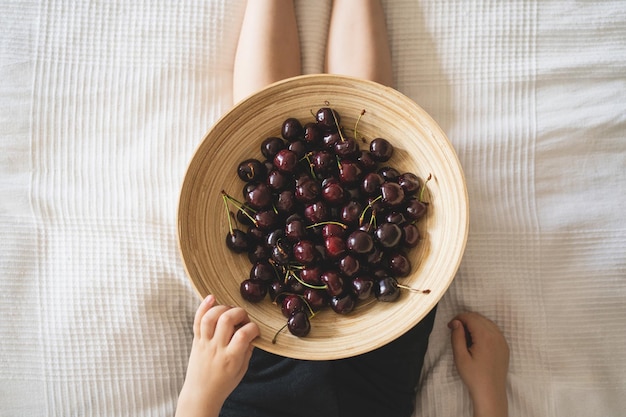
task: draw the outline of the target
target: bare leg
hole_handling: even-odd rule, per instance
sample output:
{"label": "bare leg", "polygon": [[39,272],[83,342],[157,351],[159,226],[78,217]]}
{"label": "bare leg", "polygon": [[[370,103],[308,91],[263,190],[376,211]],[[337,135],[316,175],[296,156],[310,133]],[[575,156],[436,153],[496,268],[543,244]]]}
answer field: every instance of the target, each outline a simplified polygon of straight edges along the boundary
{"label": "bare leg", "polygon": [[391,62],[391,55],[388,40],[384,12],[380,0],[333,0],[326,56],[326,72],[336,74],[348,75],[360,78],[376,81],[382,84],[390,86],[394,83]]}
{"label": "bare leg", "polygon": [[298,32],[293,0],[248,0],[236,53],[233,78],[233,98],[235,103],[251,94],[276,81],[301,74],[301,59]]}

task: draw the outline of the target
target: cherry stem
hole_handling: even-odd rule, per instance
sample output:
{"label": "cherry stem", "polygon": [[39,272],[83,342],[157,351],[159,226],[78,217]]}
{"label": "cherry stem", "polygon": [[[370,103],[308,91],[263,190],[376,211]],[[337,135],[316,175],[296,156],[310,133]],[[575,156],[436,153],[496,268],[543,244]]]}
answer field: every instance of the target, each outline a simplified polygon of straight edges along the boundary
{"label": "cherry stem", "polygon": [[359,123],[362,117],[366,112],[365,109],[363,109],[355,122],[354,133],[355,140],[358,140],[358,136],[357,129]]}
{"label": "cherry stem", "polygon": [[[363,210],[359,218],[359,225],[362,225],[363,223],[364,218],[367,211],[372,208],[373,204],[379,200],[382,199],[382,195],[380,195],[370,202]],[[370,217],[370,226],[372,223],[372,219],[375,215],[375,213],[373,209],[372,212],[372,217]]]}
{"label": "cherry stem", "polygon": [[320,222],[316,223],[306,226],[307,230],[309,228],[313,228],[318,226],[322,226],[328,224],[332,224],[337,225],[343,228],[343,229],[347,229],[349,227],[348,226],[342,223],[334,221],[323,221],[325,222]]}
{"label": "cherry stem", "polygon": [[[249,214],[247,210],[249,210],[256,214],[256,211],[242,203],[236,199],[227,194],[223,189],[222,193],[225,203],[227,200],[237,208],[247,217],[252,221],[255,226],[258,226],[258,221]],[[276,209],[274,207],[274,212],[278,213]],[[227,207],[228,209],[228,204]]]}
{"label": "cherry stem", "polygon": [[317,179],[317,177],[314,170],[314,165],[311,161],[310,158],[310,154],[311,156],[312,152],[308,152],[310,153],[304,154],[306,155],[302,158],[307,160],[310,170],[311,176],[315,179]]}
{"label": "cherry stem", "polygon": [[333,116],[334,121],[337,128],[338,129],[338,133],[340,137],[342,142],[345,142],[345,139],[342,132],[341,128],[338,123],[335,113],[335,112],[331,107],[331,113]]}
{"label": "cherry stem", "polygon": [[227,200],[226,194],[224,193],[222,194],[223,200],[227,214],[228,219],[228,223],[230,235],[233,235],[234,231],[233,230],[231,218],[231,212],[230,212]]}
{"label": "cherry stem", "polygon": [[423,290],[417,289],[401,284],[397,284],[398,288],[404,289],[415,293],[428,294],[432,291],[429,289]]}
{"label": "cherry stem", "polygon": [[424,192],[426,188],[426,184],[432,179],[432,173],[429,173],[429,175],[422,186],[418,199],[420,202],[424,203],[423,196],[424,196]]}
{"label": "cherry stem", "polygon": [[276,344],[277,338],[280,333],[288,326],[288,323],[285,323],[275,334],[271,342],[272,344]]}
{"label": "cherry stem", "polygon": [[327,288],[327,286],[325,285],[315,285],[307,283],[304,281],[296,274],[291,270],[289,270],[288,273],[290,275],[294,278],[300,283],[304,286],[313,289],[317,289],[322,290]]}

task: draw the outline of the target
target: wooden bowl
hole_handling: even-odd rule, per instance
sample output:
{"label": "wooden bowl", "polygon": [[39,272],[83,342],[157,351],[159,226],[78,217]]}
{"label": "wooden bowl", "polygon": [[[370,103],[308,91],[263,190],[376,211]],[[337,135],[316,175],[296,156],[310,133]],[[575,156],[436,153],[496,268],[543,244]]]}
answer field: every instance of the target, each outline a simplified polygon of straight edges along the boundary
{"label": "wooden bowl", "polygon": [[[240,102],[213,126],[198,147],[189,165],[181,190],[178,215],[179,247],[188,276],[201,297],[213,293],[220,304],[244,306],[252,320],[260,326],[261,336],[255,341],[256,346],[270,352],[288,357],[312,360],[327,360],[349,357],[375,349],[397,338],[415,325],[439,302],[454,278],[463,254],[468,232],[468,200],[464,176],[457,155],[443,132],[431,117],[413,101],[395,90],[372,82],[337,75],[306,75],[278,82]],[[425,198],[430,203],[428,212],[418,225],[423,239],[409,254],[413,267],[410,276],[400,279],[401,283],[418,289],[431,290],[427,295],[403,290],[399,300],[390,303],[380,302],[373,298],[360,304],[348,315],[339,315],[328,308],[311,319],[311,332],[304,338],[295,337],[285,330],[279,334],[275,344],[271,342],[275,334],[286,322],[279,308],[267,298],[259,303],[250,303],[242,299],[239,290],[241,281],[248,277],[251,265],[246,254],[234,254],[224,245],[229,223],[221,191],[240,198],[243,184],[236,174],[238,163],[250,157],[261,159],[260,144],[267,136],[280,136],[282,122],[288,117],[298,118],[303,123],[314,120],[313,114],[321,107],[329,106],[339,111],[342,126],[351,129],[362,110],[366,111],[358,125],[359,135],[371,140],[376,137],[386,137],[395,147],[394,155],[388,164],[403,172],[411,171],[422,178],[432,175]]]}

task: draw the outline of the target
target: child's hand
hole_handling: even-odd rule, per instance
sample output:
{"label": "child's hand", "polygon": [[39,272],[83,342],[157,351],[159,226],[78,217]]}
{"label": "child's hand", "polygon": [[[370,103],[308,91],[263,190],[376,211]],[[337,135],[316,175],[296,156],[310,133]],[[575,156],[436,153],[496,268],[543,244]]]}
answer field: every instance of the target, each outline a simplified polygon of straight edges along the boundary
{"label": "child's hand", "polygon": [[196,313],[193,326],[194,336],[186,377],[179,399],[176,416],[217,416],[225,400],[240,382],[247,370],[253,347],[251,343],[259,334],[258,326],[250,321],[244,309],[217,305],[214,296],[209,295],[200,305]]}
{"label": "child's hand", "polygon": [[507,342],[497,326],[491,321],[478,313],[464,313],[455,317],[448,325],[452,330],[451,338],[455,364],[462,379],[469,391],[474,405],[474,416],[492,416],[502,417],[507,415],[506,381],[509,361],[509,350]]}

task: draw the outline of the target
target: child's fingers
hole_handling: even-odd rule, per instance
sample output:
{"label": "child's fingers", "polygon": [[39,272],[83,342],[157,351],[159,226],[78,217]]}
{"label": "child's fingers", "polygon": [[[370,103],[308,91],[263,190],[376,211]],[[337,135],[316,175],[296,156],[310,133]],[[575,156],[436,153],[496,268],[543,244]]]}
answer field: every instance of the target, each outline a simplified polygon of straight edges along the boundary
{"label": "child's fingers", "polygon": [[205,338],[212,339],[214,336],[217,324],[221,316],[227,312],[232,308],[227,306],[221,305],[215,305],[206,312],[202,318],[201,322],[200,331],[200,337]]}
{"label": "child's fingers", "polygon": [[206,313],[215,303],[215,298],[213,295],[209,295],[205,297],[198,307],[194,318],[193,329],[194,333],[194,337],[200,337],[201,326],[201,322],[203,317]]}
{"label": "child's fingers", "polygon": [[235,356],[244,356],[248,362],[250,358],[253,350],[251,344],[260,334],[257,324],[253,322],[249,322],[237,329],[232,338],[228,348]]}
{"label": "child's fingers", "polygon": [[231,339],[237,328],[246,324],[250,321],[246,311],[241,308],[232,308],[221,316],[218,321],[215,330],[215,334],[214,338],[223,346],[227,346],[230,342]]}

